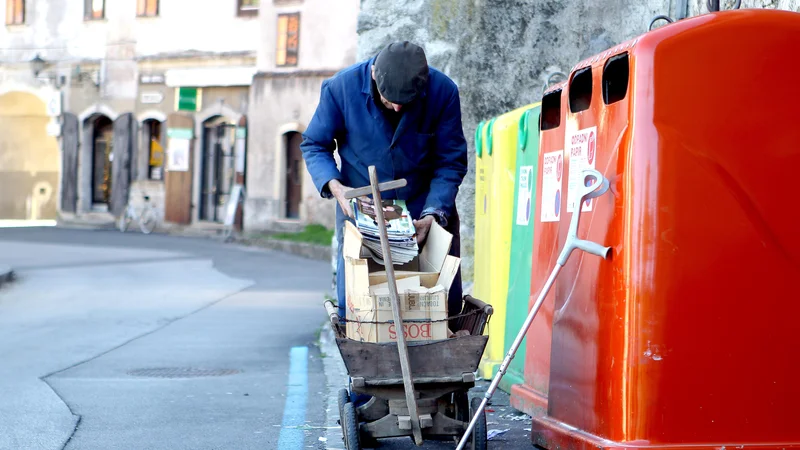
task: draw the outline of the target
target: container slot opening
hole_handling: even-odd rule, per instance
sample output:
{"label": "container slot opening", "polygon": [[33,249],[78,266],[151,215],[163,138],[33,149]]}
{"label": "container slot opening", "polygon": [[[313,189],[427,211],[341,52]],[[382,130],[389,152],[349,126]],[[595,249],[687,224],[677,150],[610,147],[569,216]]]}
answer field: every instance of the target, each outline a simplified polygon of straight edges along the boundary
{"label": "container slot opening", "polygon": [[540,118],[540,129],[544,131],[559,127],[561,122],[561,99],[562,89],[558,89],[545,94],[542,100],[542,108]]}
{"label": "container slot opening", "polygon": [[613,57],[608,60],[605,66],[603,74],[603,97],[605,105],[609,105],[622,100],[626,97],[629,81],[629,56],[627,52]]}
{"label": "container slot opening", "polygon": [[574,113],[580,112],[588,109],[591,103],[592,93],[592,72],[591,67],[586,67],[575,72],[570,85],[569,92],[570,110]]}

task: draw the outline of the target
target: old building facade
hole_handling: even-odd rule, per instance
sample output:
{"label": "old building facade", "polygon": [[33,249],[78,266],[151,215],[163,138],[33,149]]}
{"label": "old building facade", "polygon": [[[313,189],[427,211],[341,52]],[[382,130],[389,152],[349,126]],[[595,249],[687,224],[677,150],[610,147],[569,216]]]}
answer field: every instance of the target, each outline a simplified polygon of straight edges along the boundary
{"label": "old building facade", "polygon": [[278,230],[295,229],[310,222],[333,227],[334,206],[331,201],[321,199],[305,167],[300,150],[302,135],[316,110],[322,81],[356,62],[357,38],[357,21],[361,0],[276,0],[262,1],[260,15],[262,33],[257,56],[257,72],[253,80],[250,99],[250,127],[248,132],[247,197],[244,209],[244,225],[246,229]]}
{"label": "old building facade", "polygon": [[165,220],[183,224],[222,221],[221,211],[233,181],[243,182],[247,115],[251,82],[256,71],[256,52],[261,35],[258,0],[229,0],[201,3],[189,0],[1,0],[6,6],[0,10],[5,26],[0,29],[0,193],[0,219],[60,219],[70,221],[113,221],[129,201],[135,204],[147,195]]}

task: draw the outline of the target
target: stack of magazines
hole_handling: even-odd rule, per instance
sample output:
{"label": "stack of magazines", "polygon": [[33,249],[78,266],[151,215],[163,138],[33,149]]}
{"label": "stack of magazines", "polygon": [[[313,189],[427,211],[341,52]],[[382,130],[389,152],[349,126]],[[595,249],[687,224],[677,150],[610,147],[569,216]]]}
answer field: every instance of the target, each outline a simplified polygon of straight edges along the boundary
{"label": "stack of magazines", "polygon": [[[406,208],[405,202],[401,200],[383,200],[383,208],[392,260],[394,265],[401,265],[410,262],[418,255],[419,249],[415,237],[416,231],[412,220]],[[363,245],[371,251],[374,260],[381,265],[385,262],[381,245],[380,232],[375,215],[375,206],[370,199],[353,199],[352,207],[355,217],[356,226],[363,237]]]}

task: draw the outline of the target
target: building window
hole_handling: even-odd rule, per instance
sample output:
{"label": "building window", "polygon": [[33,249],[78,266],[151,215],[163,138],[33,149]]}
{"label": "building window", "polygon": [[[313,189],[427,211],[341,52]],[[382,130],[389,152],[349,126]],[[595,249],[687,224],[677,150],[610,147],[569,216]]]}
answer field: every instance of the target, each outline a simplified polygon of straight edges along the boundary
{"label": "building window", "polygon": [[105,0],[85,0],[85,20],[99,20],[104,19],[105,15]]}
{"label": "building window", "polygon": [[260,0],[237,0],[238,4],[238,15],[242,16],[246,16],[257,15],[259,10],[260,4]]}
{"label": "building window", "polygon": [[6,25],[20,25],[24,24],[25,20],[25,15],[24,0],[6,0]]}
{"label": "building window", "polygon": [[137,0],[137,15],[140,17],[157,17],[159,13],[159,0]]}
{"label": "building window", "polygon": [[277,44],[276,63],[278,67],[284,67],[297,66],[298,62],[299,38],[299,31],[300,13],[293,13],[291,14],[280,14],[278,17],[278,35]]}

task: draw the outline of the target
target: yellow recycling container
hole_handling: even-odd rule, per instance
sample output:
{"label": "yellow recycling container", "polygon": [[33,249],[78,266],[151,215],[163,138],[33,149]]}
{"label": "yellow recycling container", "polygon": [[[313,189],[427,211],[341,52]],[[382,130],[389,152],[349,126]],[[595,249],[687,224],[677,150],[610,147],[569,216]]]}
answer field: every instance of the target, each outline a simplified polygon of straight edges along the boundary
{"label": "yellow recycling container", "polygon": [[475,199],[474,260],[473,290],[472,295],[476,298],[489,303],[490,291],[490,255],[491,235],[489,218],[489,188],[491,184],[492,167],[491,148],[491,130],[494,119],[487,122],[481,122],[476,131],[476,176]]}
{"label": "yellow recycling container", "polygon": [[[522,115],[537,104],[530,104],[502,115],[493,121],[491,144],[486,143],[491,162],[491,175],[487,178],[488,204],[489,258],[488,265],[488,298],[476,297],[492,305],[494,312],[488,327],[489,340],[480,371],[483,378],[490,378],[495,374],[505,355],[505,333],[511,242],[516,171],[516,161],[519,125]],[[486,286],[481,286],[482,292],[487,292]]]}

